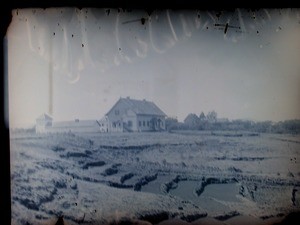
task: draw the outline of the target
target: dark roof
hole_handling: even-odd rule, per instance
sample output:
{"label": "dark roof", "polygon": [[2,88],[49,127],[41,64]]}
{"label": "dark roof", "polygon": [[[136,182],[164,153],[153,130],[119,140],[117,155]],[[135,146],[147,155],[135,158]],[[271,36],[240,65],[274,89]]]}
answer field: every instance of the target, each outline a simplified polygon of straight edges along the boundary
{"label": "dark roof", "polygon": [[43,114],[36,119],[38,120],[52,120],[52,117],[45,113]]}
{"label": "dark roof", "polygon": [[127,97],[128,98],[120,98],[119,100],[112,108],[107,114],[109,114],[112,109],[120,102],[126,103],[124,104],[128,106],[129,110],[130,109],[135,113],[139,115],[152,115],[161,116],[165,116],[167,115],[152,102],[144,100],[139,100],[131,99]]}

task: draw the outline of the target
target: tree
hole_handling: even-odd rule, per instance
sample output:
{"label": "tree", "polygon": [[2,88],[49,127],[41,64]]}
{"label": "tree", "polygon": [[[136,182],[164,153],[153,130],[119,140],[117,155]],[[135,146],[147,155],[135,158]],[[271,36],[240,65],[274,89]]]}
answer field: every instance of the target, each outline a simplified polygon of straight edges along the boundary
{"label": "tree", "polygon": [[211,122],[216,122],[217,118],[217,114],[214,110],[210,112],[208,112],[207,116],[206,116],[208,121]]}
{"label": "tree", "polygon": [[169,118],[166,118],[165,122],[166,128],[168,131],[173,129],[177,129],[178,125],[178,121],[177,118],[167,117]]}
{"label": "tree", "polygon": [[206,119],[206,117],[204,113],[202,111],[199,117],[200,121],[205,121]]}
{"label": "tree", "polygon": [[272,121],[265,121],[261,122],[257,122],[255,125],[256,131],[259,132],[271,132],[272,125]]}

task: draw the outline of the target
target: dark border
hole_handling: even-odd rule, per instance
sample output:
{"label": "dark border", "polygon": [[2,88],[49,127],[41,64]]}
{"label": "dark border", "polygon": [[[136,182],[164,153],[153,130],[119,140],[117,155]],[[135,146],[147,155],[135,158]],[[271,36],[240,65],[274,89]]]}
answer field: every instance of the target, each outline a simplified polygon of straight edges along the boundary
{"label": "dark border", "polygon": [[300,8],[300,2],[291,0],[273,1],[271,5],[267,0],[256,1],[228,0],[217,0],[213,1],[209,0],[172,0],[174,1],[164,0],[141,1],[133,0],[102,0],[98,1],[94,0],[64,0],[42,1],[34,0],[20,1],[10,0],[6,2],[2,1],[0,4],[0,11],[1,33],[2,40],[1,51],[1,64],[2,78],[0,79],[1,91],[1,98],[0,102],[1,108],[0,112],[1,142],[0,156],[1,174],[0,180],[1,182],[0,196],[1,210],[1,216],[0,218],[1,224],[11,224],[11,219],[10,172],[10,162],[9,139],[9,129],[6,127],[4,119],[4,110],[9,109],[4,105],[7,103],[4,99],[8,93],[6,93],[8,85],[7,80],[5,77],[5,42],[3,41],[8,27],[11,21],[11,9],[36,7],[40,8],[57,7],[74,7],[82,8],[86,7],[109,8],[140,9],[146,10],[150,14],[155,9],[190,9],[213,10],[228,10],[238,8],[249,8],[253,10],[263,8]]}

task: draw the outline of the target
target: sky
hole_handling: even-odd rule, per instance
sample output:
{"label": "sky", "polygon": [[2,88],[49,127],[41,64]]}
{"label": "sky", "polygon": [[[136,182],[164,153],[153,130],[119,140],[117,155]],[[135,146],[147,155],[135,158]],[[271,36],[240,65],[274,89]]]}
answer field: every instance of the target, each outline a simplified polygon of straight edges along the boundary
{"label": "sky", "polygon": [[33,126],[37,117],[44,113],[51,115],[55,121],[79,119],[101,119],[121,96],[152,101],[160,107],[168,116],[177,118],[181,122],[190,113],[200,114],[215,110],[220,118],[282,121],[289,119],[300,119],[300,9],[262,9],[254,11],[239,9],[227,12],[188,10],[167,10],[155,11],[150,14],[142,10],[127,11],[114,9],[102,9],[51,8],[47,9],[20,9],[12,11],[12,21],[7,30],[8,56],[9,121],[11,127],[26,127]]}

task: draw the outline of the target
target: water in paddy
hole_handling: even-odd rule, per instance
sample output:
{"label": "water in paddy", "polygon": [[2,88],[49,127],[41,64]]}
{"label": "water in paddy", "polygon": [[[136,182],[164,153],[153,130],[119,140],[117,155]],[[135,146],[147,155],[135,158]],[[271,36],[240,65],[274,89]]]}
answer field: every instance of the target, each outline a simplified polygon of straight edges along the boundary
{"label": "water in paddy", "polygon": [[163,194],[161,190],[161,185],[164,183],[171,181],[173,178],[174,180],[174,176],[166,175],[158,175],[156,180],[149,182],[147,185],[143,186],[142,185],[141,191],[146,192],[148,192],[156,194]]}
{"label": "water in paddy", "polygon": [[[196,187],[199,186],[199,181],[182,181],[178,183],[177,188],[169,191],[169,194],[179,197],[184,200],[189,201],[212,213],[218,213],[228,211],[230,211],[229,207],[218,201],[233,202],[239,202],[239,200],[236,196],[239,192],[239,185],[235,183],[217,184],[210,184],[206,186],[203,192],[200,196],[196,196],[194,193]],[[166,178],[170,178],[165,176],[158,176],[158,179],[142,187],[142,191],[154,193],[158,194],[162,194],[160,188],[161,184],[167,182]]]}
{"label": "water in paddy", "polygon": [[239,186],[235,183],[228,183],[224,184],[211,184],[206,186],[203,193],[202,192],[201,197],[209,197],[217,199],[217,200],[234,202],[238,202],[240,201],[236,196],[239,192]]}
{"label": "water in paddy", "polygon": [[198,181],[181,181],[180,183],[179,181],[177,188],[175,189],[170,190],[170,192],[168,192],[172,195],[177,196],[185,200],[189,200],[194,201],[195,198],[197,198],[193,193],[195,189],[199,183]]}
{"label": "water in paddy", "polygon": [[224,204],[218,201],[233,202],[237,202],[240,200],[236,196],[239,192],[239,187],[236,183],[218,184],[211,184],[206,186],[203,192],[200,196],[196,196],[194,193],[195,188],[199,185],[199,181],[183,181],[178,183],[178,187],[176,189],[170,190],[170,194],[177,196],[185,200],[188,200],[206,210],[212,214],[217,213],[222,213],[230,210],[230,208]]}

